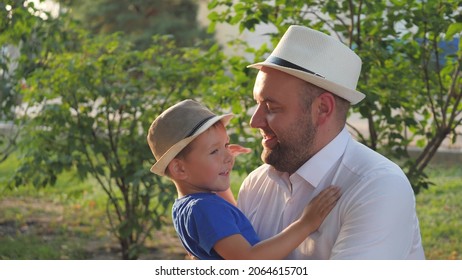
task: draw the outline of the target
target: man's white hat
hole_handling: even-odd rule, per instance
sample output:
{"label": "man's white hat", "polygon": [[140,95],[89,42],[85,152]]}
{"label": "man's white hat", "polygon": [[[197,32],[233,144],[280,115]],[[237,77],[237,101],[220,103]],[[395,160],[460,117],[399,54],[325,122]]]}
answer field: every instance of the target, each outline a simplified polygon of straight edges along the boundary
{"label": "man's white hat", "polygon": [[357,84],[361,69],[361,59],[349,48],[341,42],[333,37],[307,27],[292,25],[285,33],[276,47],[269,57],[263,62],[252,64],[247,67],[260,69],[264,66],[278,70],[299,78],[326,90],[347,100],[353,105],[361,101],[366,95],[356,90]]}

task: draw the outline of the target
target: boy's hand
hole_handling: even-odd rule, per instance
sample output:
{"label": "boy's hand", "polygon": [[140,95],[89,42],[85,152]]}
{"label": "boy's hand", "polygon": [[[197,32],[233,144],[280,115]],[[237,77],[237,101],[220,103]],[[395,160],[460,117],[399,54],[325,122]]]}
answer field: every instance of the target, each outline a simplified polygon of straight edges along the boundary
{"label": "boy's hand", "polygon": [[237,144],[230,144],[229,143],[228,148],[233,156],[235,157],[241,154],[243,154],[250,153],[252,149],[244,147]]}
{"label": "boy's hand", "polygon": [[341,195],[340,187],[335,186],[330,186],[319,193],[305,208],[300,219],[305,225],[310,227],[311,231],[312,232],[318,229],[319,227],[330,212],[335,206]]}

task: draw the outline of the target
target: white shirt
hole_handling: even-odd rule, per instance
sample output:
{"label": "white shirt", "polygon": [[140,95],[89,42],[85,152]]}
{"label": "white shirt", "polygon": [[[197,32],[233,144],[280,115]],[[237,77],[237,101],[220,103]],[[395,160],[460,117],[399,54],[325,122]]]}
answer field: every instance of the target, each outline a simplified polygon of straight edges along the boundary
{"label": "white shirt", "polygon": [[416,215],[414,194],[408,179],[398,166],[384,157],[354,140],[345,127],[341,133],[293,174],[279,172],[266,163],[255,170],[244,180],[239,193],[238,206],[249,219],[262,240],[276,235],[298,218],[307,203],[321,191],[330,185],[340,186],[342,195],[337,204],[317,231],[313,233],[295,250],[289,255],[287,259],[425,259],[422,246],[418,219]]}

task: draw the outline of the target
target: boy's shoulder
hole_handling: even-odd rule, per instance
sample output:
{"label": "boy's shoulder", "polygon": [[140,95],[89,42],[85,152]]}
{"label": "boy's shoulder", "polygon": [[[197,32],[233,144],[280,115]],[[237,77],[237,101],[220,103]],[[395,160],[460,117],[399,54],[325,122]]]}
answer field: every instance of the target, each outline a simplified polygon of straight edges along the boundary
{"label": "boy's shoulder", "polygon": [[214,193],[199,193],[185,196],[176,200],[174,204],[174,208],[180,208],[184,209],[188,211],[205,211],[203,212],[223,210],[224,208],[228,208],[232,205],[225,200]]}

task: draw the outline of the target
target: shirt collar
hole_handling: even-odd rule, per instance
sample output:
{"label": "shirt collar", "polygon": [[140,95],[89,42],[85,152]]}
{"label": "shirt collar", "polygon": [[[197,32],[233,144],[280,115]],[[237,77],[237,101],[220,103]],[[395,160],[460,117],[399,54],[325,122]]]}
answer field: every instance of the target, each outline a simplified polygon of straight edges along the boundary
{"label": "shirt collar", "polygon": [[340,158],[343,154],[346,148],[348,142],[351,136],[345,126],[340,133],[328,144],[317,153],[297,170],[296,173],[309,183],[314,187],[317,187],[320,182],[331,168]]}

